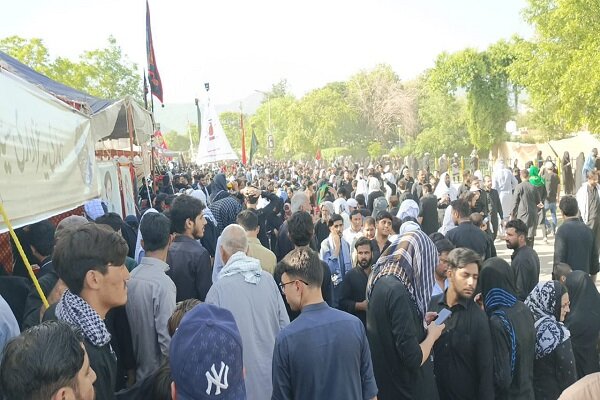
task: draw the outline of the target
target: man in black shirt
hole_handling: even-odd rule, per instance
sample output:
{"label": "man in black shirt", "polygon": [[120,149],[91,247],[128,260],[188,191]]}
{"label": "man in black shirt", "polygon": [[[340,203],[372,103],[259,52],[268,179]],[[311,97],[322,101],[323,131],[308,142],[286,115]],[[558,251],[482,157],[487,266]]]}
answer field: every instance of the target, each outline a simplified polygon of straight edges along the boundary
{"label": "man in black shirt", "polygon": [[519,220],[510,220],[506,226],[506,244],[508,249],[513,249],[511,267],[516,277],[516,290],[518,299],[523,302],[539,281],[540,263],[538,255],[533,248],[527,245],[527,227],[523,221]]}
{"label": "man in black shirt", "polygon": [[454,221],[458,226],[447,233],[446,237],[457,247],[464,247],[472,249],[483,258],[486,259],[491,257],[491,248],[485,233],[478,227],[474,226],[470,219],[471,213],[469,203],[462,198],[451,203],[452,209],[452,217]]}
{"label": "man in black shirt", "polygon": [[[556,233],[554,245],[554,270],[559,263],[566,263],[574,270],[581,270],[591,275],[593,281],[600,268],[599,263],[598,250],[594,243],[594,235],[590,228],[579,219],[578,214],[578,204],[576,199],[572,196],[566,196],[560,199],[559,207],[564,218],[564,222],[559,228]],[[558,275],[553,271],[554,275],[553,279],[558,279]]]}
{"label": "man in black shirt", "polygon": [[495,240],[496,239],[499,227],[499,217],[501,221],[504,218],[502,205],[500,199],[499,194],[497,190],[492,188],[492,178],[487,174],[484,178],[484,183],[482,192],[487,198],[488,213],[493,230],[492,235],[492,239]]}
{"label": "man in black shirt", "polygon": [[347,272],[342,283],[341,293],[339,303],[340,309],[352,314],[360,319],[366,327],[366,312],[368,304],[366,300],[366,289],[368,278],[371,272],[372,262],[372,257],[371,244],[370,240],[364,237],[360,237],[356,242],[355,246],[357,257],[357,265],[351,270]]}
{"label": "man in black shirt", "polygon": [[580,210],[580,215],[582,220],[593,232],[596,248],[600,249],[600,186],[598,183],[597,171],[589,171],[587,174],[587,183],[584,183],[577,192],[576,197]]}
{"label": "man in black shirt", "polygon": [[167,273],[176,285],[177,291],[177,302],[192,298],[204,301],[207,293],[212,284],[212,267],[209,253],[198,240],[203,238],[206,221],[203,211],[206,206],[198,199],[188,195],[180,195],[173,203],[171,210],[171,230],[176,233],[168,251],[167,264],[171,267]]}
{"label": "man in black shirt", "polygon": [[439,229],[439,224],[437,208],[438,200],[434,194],[430,184],[423,184],[423,197],[421,198],[420,211],[419,215],[421,228],[425,233],[429,235]]}
{"label": "man in black shirt", "polygon": [[391,214],[386,211],[382,211],[384,212],[379,212],[376,218],[376,232],[375,236],[371,241],[371,246],[373,257],[373,263],[376,263],[382,253],[389,247],[391,243],[388,238],[391,233],[392,223],[393,218]]}
{"label": "man in black shirt", "polygon": [[[284,223],[288,238],[294,249],[306,247],[312,248],[314,241],[314,227],[312,217],[307,211],[295,211],[289,220]],[[331,272],[328,266],[325,262],[321,261],[323,274],[321,289],[323,299],[329,305],[333,304],[333,287],[331,279]],[[301,313],[291,309],[283,292],[282,295],[290,321],[292,321]],[[282,273],[276,269],[273,276],[278,285],[281,281],[281,277]]]}
{"label": "man in black shirt", "polygon": [[472,299],[481,267],[481,257],[471,249],[457,248],[448,253],[448,275],[449,286],[447,291],[431,298],[430,310],[438,313],[444,308],[453,312],[445,322],[446,327],[434,346],[434,368],[440,400],[451,399],[494,399],[493,374],[493,356],[491,336],[487,316]]}

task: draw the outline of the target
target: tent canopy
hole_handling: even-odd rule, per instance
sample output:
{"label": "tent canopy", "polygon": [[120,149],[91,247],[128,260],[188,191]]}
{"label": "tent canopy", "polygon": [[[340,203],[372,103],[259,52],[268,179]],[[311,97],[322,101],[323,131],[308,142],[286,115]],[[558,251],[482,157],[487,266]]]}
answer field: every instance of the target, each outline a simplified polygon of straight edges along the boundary
{"label": "tent canopy", "polygon": [[[129,138],[129,132],[127,121],[127,111],[131,112],[133,117],[134,139],[137,143],[147,140],[153,133],[151,114],[140,106],[130,96],[120,100],[112,100],[100,99],[53,80],[31,68],[5,53],[0,51],[0,69],[6,70],[46,92],[65,102],[84,113],[91,116],[92,135],[97,140],[107,137],[110,139]],[[138,134],[144,135],[138,139]]]}
{"label": "tent canopy", "polygon": [[60,99],[69,103],[75,103],[88,109],[83,111],[93,115],[101,111],[112,104],[114,101],[97,98],[85,93],[72,88],[61,83],[57,82],[34,70],[12,57],[1,51],[0,52],[0,67],[9,71],[36,86]]}

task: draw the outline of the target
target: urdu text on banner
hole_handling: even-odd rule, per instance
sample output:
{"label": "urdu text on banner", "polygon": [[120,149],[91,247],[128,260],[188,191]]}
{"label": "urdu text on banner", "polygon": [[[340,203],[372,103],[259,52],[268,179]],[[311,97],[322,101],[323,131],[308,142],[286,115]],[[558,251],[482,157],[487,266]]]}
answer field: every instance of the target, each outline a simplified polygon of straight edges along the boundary
{"label": "urdu text on banner", "polygon": [[[90,199],[98,197],[97,171],[95,163],[94,145],[90,129],[90,118],[76,111],[64,103],[36,87],[5,71],[0,70],[0,195],[5,209],[14,228],[30,224],[77,207]],[[5,232],[7,227],[4,221],[0,221],[0,232]]]}

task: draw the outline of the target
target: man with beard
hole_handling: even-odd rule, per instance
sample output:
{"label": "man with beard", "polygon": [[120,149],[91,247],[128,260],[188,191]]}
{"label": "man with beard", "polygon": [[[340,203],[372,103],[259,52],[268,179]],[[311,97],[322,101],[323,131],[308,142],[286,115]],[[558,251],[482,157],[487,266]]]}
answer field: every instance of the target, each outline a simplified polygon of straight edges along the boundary
{"label": "man with beard", "polygon": [[194,298],[204,301],[212,282],[212,267],[209,253],[198,240],[203,237],[206,220],[203,213],[204,205],[199,199],[186,195],[180,195],[173,203],[171,210],[171,229],[176,235],[170,247],[166,261],[170,268],[168,274],[176,285],[178,302],[187,299]]}
{"label": "man with beard", "polygon": [[364,219],[364,220],[362,232],[362,236],[366,237],[367,239],[371,240],[375,238],[376,228],[376,222],[374,218],[370,216],[369,216]]}
{"label": "man with beard", "polygon": [[512,220],[507,223],[506,228],[506,244],[508,249],[513,249],[511,267],[516,275],[516,290],[519,300],[524,301],[539,281],[540,263],[538,255],[533,248],[527,245],[527,227],[523,221],[519,220]]}
{"label": "man with beard", "polygon": [[366,293],[366,289],[368,278],[371,272],[372,262],[372,254],[370,242],[367,238],[362,237],[357,240],[355,246],[357,257],[357,264],[352,270],[348,271],[342,284],[339,304],[339,308],[358,317],[362,321],[366,329],[366,312],[367,308]]}
{"label": "man with beard", "polygon": [[417,182],[414,183],[411,190],[412,195],[414,199],[418,199],[417,202],[420,201],[420,200],[423,195],[423,186],[425,183],[427,175],[428,174],[426,170],[420,170],[418,173],[417,178]]}
{"label": "man with beard", "polygon": [[434,369],[440,399],[494,399],[493,370],[493,356],[491,335],[486,314],[481,309],[472,299],[477,283],[482,262],[481,257],[472,250],[464,248],[456,248],[449,253],[447,257],[449,287],[442,294],[432,297],[430,304],[430,311],[439,312],[445,308],[453,313],[445,322],[446,328],[434,345],[435,360]]}

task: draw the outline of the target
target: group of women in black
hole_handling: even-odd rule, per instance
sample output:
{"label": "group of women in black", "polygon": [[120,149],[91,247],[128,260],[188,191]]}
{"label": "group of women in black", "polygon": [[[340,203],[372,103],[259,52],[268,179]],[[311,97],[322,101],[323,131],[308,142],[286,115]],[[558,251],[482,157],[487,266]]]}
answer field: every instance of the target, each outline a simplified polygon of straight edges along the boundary
{"label": "group of women in black", "polygon": [[600,371],[597,346],[600,330],[600,296],[590,276],[582,271],[573,271],[567,277],[564,285],[558,281],[540,282],[531,292],[524,303],[517,300],[513,273],[509,264],[501,258],[492,258],[484,262],[479,281],[485,310],[489,317],[494,351],[494,378],[496,399],[558,399],[562,391],[584,376]]}

